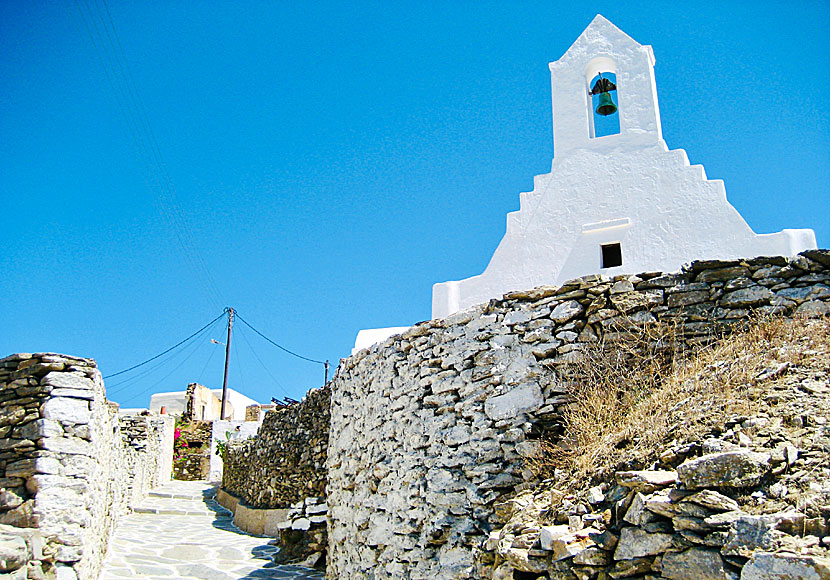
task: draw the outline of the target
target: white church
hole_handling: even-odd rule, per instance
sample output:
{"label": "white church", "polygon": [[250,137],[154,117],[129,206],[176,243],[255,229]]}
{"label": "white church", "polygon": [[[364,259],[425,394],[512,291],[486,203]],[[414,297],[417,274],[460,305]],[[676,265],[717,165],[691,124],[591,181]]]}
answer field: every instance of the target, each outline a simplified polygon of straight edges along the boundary
{"label": "white church", "polygon": [[[640,44],[599,14],[560,59],[549,65],[551,74],[555,155],[550,173],[535,177],[533,191],[520,194],[520,210],[508,214],[505,234],[484,272],[471,278],[434,284],[431,317],[440,318],[515,290],[558,284],[593,272],[608,275],[646,271],[677,271],[686,262],[698,259],[724,259],[770,255],[792,255],[817,246],[814,232],[809,229],[788,229],[772,234],[755,234],[726,197],[723,180],[708,180],[702,165],[690,165],[684,149],[669,150],[662,136],[654,72],[655,59],[651,46]],[[406,329],[400,327],[360,331],[355,346],[356,351]]]}

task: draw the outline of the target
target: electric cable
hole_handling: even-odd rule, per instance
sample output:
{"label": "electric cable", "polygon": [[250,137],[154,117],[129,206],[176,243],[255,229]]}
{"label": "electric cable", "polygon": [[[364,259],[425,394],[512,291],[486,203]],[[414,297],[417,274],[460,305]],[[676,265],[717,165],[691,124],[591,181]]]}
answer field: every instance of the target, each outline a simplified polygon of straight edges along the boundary
{"label": "electric cable", "polygon": [[[110,396],[124,391],[132,386],[139,381],[143,382],[147,377],[151,376],[173,360],[178,359],[181,355],[182,349],[169,352],[165,359],[159,360],[157,364],[148,367],[118,382],[113,383],[107,386],[107,391]],[[215,326],[220,321],[216,321],[213,325],[205,329],[198,335],[191,341],[197,343],[212,332]]]}
{"label": "electric cable", "polygon": [[145,389],[124,400],[126,402],[131,401],[154,390],[157,386],[165,380],[189,360],[195,353],[198,349],[198,342],[194,342],[193,347],[187,355],[181,359],[179,363],[165,375],[156,382]]}
{"label": "electric cable", "polygon": [[185,343],[209,327],[221,318],[227,315],[227,310],[198,330],[183,340],[159,354],[152,357],[140,363],[118,372],[107,375],[103,377],[105,379],[117,376],[123,374],[140,367],[164,355]]}
{"label": "electric cable", "polygon": [[218,307],[220,294],[213,278],[195,242],[191,227],[177,202],[175,189],[130,68],[106,0],[102,0],[103,10],[96,0],[83,0],[87,15],[81,5],[80,0],[76,0],[76,5],[94,50],[112,90],[125,125],[125,131],[132,140],[139,160],[143,166],[150,190],[154,192],[158,209],[168,226],[173,231],[186,260],[209,299]]}
{"label": "electric cable", "polygon": [[284,386],[270,371],[257,354],[248,338],[245,333],[241,331],[241,327],[239,327],[239,331],[238,333],[243,339],[249,347],[254,357],[259,363],[265,371],[279,388],[283,395],[287,396],[288,392]]}
{"label": "electric cable", "polygon": [[235,311],[236,317],[257,334],[270,343],[287,353],[293,356],[309,362],[326,365],[325,361],[316,360],[298,354],[282,346],[266,336],[259,331],[239,315],[238,311]]}
{"label": "electric cable", "polygon": [[201,383],[204,374],[212,359],[215,354],[219,349],[211,348],[207,361],[201,371],[197,379],[197,382]]}
{"label": "electric cable", "polygon": [[[244,376],[243,370],[243,365],[237,363],[233,368],[234,374],[238,375],[239,379],[239,392],[243,392],[247,391],[247,388]],[[231,349],[236,360],[240,361],[239,355],[236,342],[232,342]]]}

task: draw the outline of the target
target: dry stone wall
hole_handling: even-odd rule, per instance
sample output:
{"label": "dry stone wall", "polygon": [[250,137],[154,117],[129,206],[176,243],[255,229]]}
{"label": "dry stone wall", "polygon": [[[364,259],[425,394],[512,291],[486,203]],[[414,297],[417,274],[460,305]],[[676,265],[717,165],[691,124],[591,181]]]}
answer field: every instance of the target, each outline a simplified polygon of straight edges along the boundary
{"label": "dry stone wall", "polygon": [[96,578],[106,549],[107,541],[118,517],[130,500],[138,497],[165,475],[161,451],[172,438],[172,420],[140,418],[125,420],[123,432],[119,422],[117,408],[106,401],[102,377],[93,360],[50,353],[12,355],[0,360],[0,522],[4,536],[16,533],[29,546],[25,559],[21,550],[14,575],[27,566],[29,578],[52,577],[67,580]]}
{"label": "dry stone wall", "polygon": [[287,508],[309,497],[325,496],[326,482],[326,460],[330,415],[330,388],[311,389],[300,403],[276,409],[267,413],[256,436],[241,442],[233,441],[228,445],[223,467],[222,488],[243,500],[249,506],[260,508]]}
{"label": "dry stone wall", "polygon": [[125,503],[129,506],[134,505],[144,498],[151,489],[171,479],[173,458],[173,441],[171,434],[174,428],[175,418],[169,415],[158,415],[146,413],[135,415],[123,415],[119,417],[122,444],[123,466],[121,470],[126,492]]}
{"label": "dry stone wall", "polygon": [[331,427],[328,452],[329,578],[473,579],[473,550],[482,544],[497,523],[495,502],[525,481],[522,458],[535,452],[533,439],[543,432],[555,434],[562,408],[571,399],[557,377],[557,369],[577,356],[584,344],[602,339],[614,341],[657,321],[676,323],[683,340],[696,345],[756,312],[814,316],[830,314],[830,251],[808,251],[792,258],[775,257],[727,261],[698,261],[678,273],[651,273],[615,277],[587,276],[562,285],[513,293],[443,319],[426,322],[344,360],[331,384]]}

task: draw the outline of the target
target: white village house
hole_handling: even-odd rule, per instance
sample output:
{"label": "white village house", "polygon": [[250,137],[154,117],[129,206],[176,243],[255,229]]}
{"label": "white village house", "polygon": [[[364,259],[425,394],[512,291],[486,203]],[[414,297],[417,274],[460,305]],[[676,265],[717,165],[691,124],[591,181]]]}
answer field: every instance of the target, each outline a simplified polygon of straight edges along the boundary
{"label": "white village house", "polygon": [[[599,14],[561,58],[549,65],[551,73],[555,155],[550,173],[535,177],[533,191],[520,194],[520,210],[508,214],[506,232],[482,275],[433,285],[432,318],[440,318],[511,291],[556,284],[591,273],[610,275],[648,271],[673,271],[695,259],[725,259],[766,255],[792,255],[817,246],[814,232],[809,229],[788,229],[772,234],[756,234],[727,200],[723,180],[708,180],[702,165],[690,165],[684,149],[669,150],[662,136],[654,72],[655,60],[651,46],[641,45]],[[360,350],[403,330],[399,328],[360,330],[354,348]]]}
{"label": "white village house", "polygon": [[[222,389],[209,389],[197,384],[200,389],[193,403],[193,419],[200,420],[220,420]],[[188,395],[187,391],[155,393],[151,397],[149,411],[159,414],[163,406],[168,414],[180,416],[185,412]],[[262,406],[258,402],[237,391],[229,388],[227,392],[228,396],[226,414],[226,419],[240,421],[245,421],[247,408],[253,406]]]}

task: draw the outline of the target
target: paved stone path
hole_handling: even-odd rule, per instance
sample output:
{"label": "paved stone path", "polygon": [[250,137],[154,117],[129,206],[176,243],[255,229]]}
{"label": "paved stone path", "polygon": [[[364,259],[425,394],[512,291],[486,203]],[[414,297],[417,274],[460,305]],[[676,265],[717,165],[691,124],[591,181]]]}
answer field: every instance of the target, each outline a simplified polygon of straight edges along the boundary
{"label": "paved stone path", "polygon": [[196,579],[203,580],[235,580],[274,579],[319,580],[324,577],[321,573],[298,566],[275,566],[271,559],[277,548],[267,544],[269,539],[252,536],[233,526],[230,512],[218,505],[213,498],[214,488],[204,482],[183,482],[175,481],[154,490],[147,499],[130,514],[121,518],[109,549],[99,580],[123,580],[129,578],[147,578],[158,580]]}

